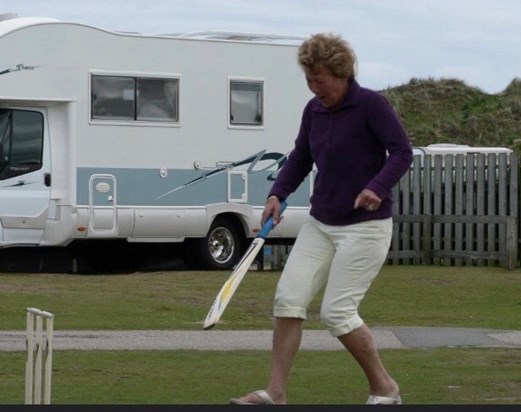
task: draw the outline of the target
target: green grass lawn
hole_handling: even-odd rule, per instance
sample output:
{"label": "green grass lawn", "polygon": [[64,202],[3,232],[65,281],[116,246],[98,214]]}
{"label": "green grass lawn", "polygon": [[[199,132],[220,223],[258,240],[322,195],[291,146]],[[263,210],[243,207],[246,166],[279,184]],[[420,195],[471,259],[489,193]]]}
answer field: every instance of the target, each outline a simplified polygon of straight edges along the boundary
{"label": "green grass lawn", "polygon": [[[0,330],[23,330],[25,326],[25,308],[31,306],[55,313],[55,330],[109,329],[172,329],[199,330],[214,298],[229,273],[180,271],[90,276],[50,274],[0,274]],[[207,352],[195,351],[54,351],[52,402],[59,404],[226,404],[230,398],[264,387],[269,370],[270,352],[245,351]],[[361,306],[361,315],[370,326],[453,326],[521,330],[521,272],[488,267],[385,266]],[[407,349],[383,350],[381,354],[388,369],[400,383],[404,402],[411,404],[521,404],[521,349],[440,348],[411,350]],[[288,402],[300,404],[359,404],[365,402],[367,395],[366,382],[361,372],[350,356],[342,351],[302,351],[298,355],[290,381]],[[249,272],[237,291],[217,329],[271,329],[271,309],[274,290],[279,272]],[[0,404],[22,404],[23,398],[25,352],[0,352]],[[323,328],[318,319],[320,297],[312,305],[306,328]]]}
{"label": "green grass lawn", "polygon": [[[36,307],[56,314],[55,329],[101,329],[118,330],[127,329],[196,330],[202,328],[202,323],[218,291],[230,272],[207,272],[178,271],[114,275],[0,274],[0,330],[25,329],[25,307]],[[510,271],[500,268],[484,267],[390,266],[385,266],[369,291],[360,308],[362,317],[371,326],[454,326],[521,330],[521,271]],[[243,280],[222,318],[219,329],[271,329],[273,294],[280,272],[252,271]],[[323,328],[318,319],[320,295],[312,305],[305,327],[311,329]]]}
{"label": "green grass lawn", "polygon": [[[226,404],[230,398],[240,396],[252,390],[264,388],[269,371],[270,354],[266,351],[201,352],[196,351],[54,351],[52,403],[59,404]],[[403,401],[408,404],[521,404],[521,349],[466,349],[442,348],[425,350],[382,350],[381,355],[388,369],[400,384]],[[342,351],[300,351],[297,357],[290,379],[288,402],[295,404],[363,404],[367,398],[367,385],[361,371],[350,356]],[[0,393],[0,404],[22,404],[24,394],[24,352],[12,353],[0,352],[0,379],[2,386]]]}

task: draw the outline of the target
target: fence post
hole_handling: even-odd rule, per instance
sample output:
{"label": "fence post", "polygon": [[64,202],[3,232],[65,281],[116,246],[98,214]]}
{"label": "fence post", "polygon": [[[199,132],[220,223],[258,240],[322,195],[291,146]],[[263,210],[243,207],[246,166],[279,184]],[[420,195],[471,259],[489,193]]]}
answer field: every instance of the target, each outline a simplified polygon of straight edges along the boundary
{"label": "fence post", "polygon": [[507,258],[506,260],[507,268],[511,270],[515,269],[517,267],[518,259],[518,251],[517,220],[515,217],[509,216],[506,222],[506,250]]}
{"label": "fence post", "polygon": [[424,215],[422,219],[423,244],[422,247],[423,248],[422,255],[422,260],[424,265],[430,265],[432,257],[431,255],[432,247],[432,226],[433,228],[432,219],[432,215]]}

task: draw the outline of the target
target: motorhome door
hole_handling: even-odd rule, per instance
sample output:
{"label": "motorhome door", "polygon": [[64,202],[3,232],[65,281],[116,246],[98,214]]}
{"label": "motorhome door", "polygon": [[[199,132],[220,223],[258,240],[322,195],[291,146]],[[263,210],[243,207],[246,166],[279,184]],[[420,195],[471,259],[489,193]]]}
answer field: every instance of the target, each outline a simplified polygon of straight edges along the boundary
{"label": "motorhome door", "polygon": [[44,108],[8,108],[0,108],[0,244],[4,246],[31,244],[38,245],[42,238],[49,214],[51,174],[49,137],[47,123],[47,114]]}
{"label": "motorhome door", "polygon": [[89,232],[90,236],[102,236],[113,235],[117,233],[117,219],[116,206],[117,202],[116,195],[117,191],[116,186],[116,179],[113,175],[107,174],[93,174],[89,180]]}

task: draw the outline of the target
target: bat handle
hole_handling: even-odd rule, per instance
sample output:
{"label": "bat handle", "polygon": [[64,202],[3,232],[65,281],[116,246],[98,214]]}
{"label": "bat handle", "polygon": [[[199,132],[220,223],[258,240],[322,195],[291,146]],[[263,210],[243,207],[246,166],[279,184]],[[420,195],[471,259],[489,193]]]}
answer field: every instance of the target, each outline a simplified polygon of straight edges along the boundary
{"label": "bat handle", "polygon": [[[273,219],[271,215],[267,220],[262,227],[261,231],[258,233],[257,237],[264,238],[268,235],[268,234],[273,228]],[[282,214],[284,210],[285,210],[287,206],[287,202],[286,201],[282,201],[280,205],[280,213]]]}

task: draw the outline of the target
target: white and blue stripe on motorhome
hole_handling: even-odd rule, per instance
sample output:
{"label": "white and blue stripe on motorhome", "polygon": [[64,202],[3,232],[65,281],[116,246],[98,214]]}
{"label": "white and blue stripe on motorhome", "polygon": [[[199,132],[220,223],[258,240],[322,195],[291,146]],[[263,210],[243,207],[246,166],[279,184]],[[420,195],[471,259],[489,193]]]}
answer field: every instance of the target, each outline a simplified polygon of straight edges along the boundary
{"label": "white and blue stripe on motorhome", "polygon": [[[112,168],[98,168],[82,167],[77,169],[77,205],[88,205],[90,180],[92,176],[113,176],[117,186],[115,197],[117,205],[138,206],[199,206],[216,203],[228,202],[228,173],[216,173],[205,178],[200,178],[208,171],[194,170],[170,169],[166,170],[166,176],[162,177],[160,169]],[[235,177],[237,181],[232,180],[230,197],[234,199],[240,198],[242,193],[246,190],[247,196],[244,202],[253,205],[264,205],[268,193],[273,183],[273,170],[248,173],[247,189],[239,174]],[[291,195],[291,206],[297,206],[308,207],[310,194],[309,176],[296,192]],[[91,190],[92,202],[99,205],[107,201],[107,194]]]}

